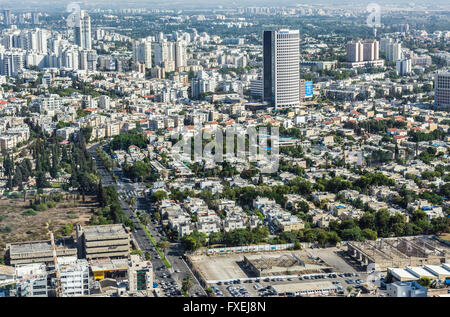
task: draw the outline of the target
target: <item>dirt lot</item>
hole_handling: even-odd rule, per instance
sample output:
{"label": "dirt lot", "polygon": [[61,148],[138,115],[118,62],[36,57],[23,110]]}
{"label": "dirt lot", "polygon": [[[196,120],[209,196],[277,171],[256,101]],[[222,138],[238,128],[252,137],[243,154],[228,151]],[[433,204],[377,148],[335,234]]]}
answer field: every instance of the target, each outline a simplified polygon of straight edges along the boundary
{"label": "dirt lot", "polygon": [[442,239],[450,242],[450,233],[444,233],[440,235],[439,234],[439,238],[440,238]]}
{"label": "dirt lot", "polygon": [[222,256],[191,256],[191,259],[194,264],[206,279],[207,280],[221,280],[241,278],[246,278],[247,275],[238,264],[238,263],[243,261],[243,255],[233,254]]}
{"label": "dirt lot", "polygon": [[6,243],[22,241],[31,241],[35,240],[48,239],[47,231],[45,223],[48,223],[50,229],[54,231],[55,236],[62,235],[63,227],[68,223],[77,223],[86,224],[90,219],[92,214],[91,209],[97,207],[96,197],[92,197],[86,196],[86,201],[84,204],[81,200],[67,200],[63,199],[52,208],[27,215],[27,211],[30,211],[28,199],[24,203],[23,199],[0,199],[0,252],[3,253]]}

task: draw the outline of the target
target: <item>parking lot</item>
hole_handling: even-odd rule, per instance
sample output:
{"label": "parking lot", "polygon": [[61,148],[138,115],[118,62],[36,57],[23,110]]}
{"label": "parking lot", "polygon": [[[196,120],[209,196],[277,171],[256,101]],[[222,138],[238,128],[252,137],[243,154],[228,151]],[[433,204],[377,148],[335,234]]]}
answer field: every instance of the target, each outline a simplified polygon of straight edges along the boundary
{"label": "parking lot", "polygon": [[[273,287],[277,285],[292,285],[295,289],[295,285],[302,285],[319,284],[319,282],[328,281],[335,287],[337,291],[335,295],[343,295],[347,294],[347,287],[358,288],[365,282],[365,278],[360,273],[350,272],[341,273],[331,272],[332,273],[310,274],[288,277],[266,277],[246,279],[237,279],[232,281],[218,282],[210,286],[218,297],[218,292],[222,293],[226,297],[255,297],[277,296],[279,295]],[[305,291],[301,296],[313,295],[318,295],[317,292],[310,291],[310,292]],[[329,289],[323,289],[323,291],[318,293],[325,296],[330,294]]]}

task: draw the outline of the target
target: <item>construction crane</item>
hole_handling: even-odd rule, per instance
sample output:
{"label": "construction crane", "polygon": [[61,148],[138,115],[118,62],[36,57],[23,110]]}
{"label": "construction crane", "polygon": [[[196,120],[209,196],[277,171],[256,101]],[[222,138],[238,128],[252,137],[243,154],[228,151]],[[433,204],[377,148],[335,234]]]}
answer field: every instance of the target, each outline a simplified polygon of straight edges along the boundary
{"label": "construction crane", "polygon": [[57,281],[56,296],[56,297],[60,297],[60,296],[63,292],[63,286],[62,286],[60,273],[59,266],[57,258],[55,241],[54,240],[54,236],[52,231],[50,231],[50,236],[52,248],[54,265],[55,267],[55,272]]}

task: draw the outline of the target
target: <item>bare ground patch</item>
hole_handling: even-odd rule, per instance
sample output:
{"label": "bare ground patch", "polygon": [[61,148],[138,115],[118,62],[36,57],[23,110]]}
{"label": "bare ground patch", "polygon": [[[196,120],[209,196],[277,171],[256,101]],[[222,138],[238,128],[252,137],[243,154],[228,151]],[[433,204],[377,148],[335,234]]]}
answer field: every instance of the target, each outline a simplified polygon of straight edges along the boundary
{"label": "bare ground patch", "polygon": [[28,198],[24,203],[23,199],[0,199],[0,250],[4,250],[6,243],[48,239],[48,231],[45,224],[48,223],[50,229],[54,231],[55,236],[62,235],[64,226],[69,223],[75,224],[77,223],[84,224],[88,223],[93,213],[91,209],[96,209],[98,206],[95,196],[86,196],[86,201],[84,204],[81,199],[66,200],[65,197],[53,207],[43,211],[37,211],[33,212],[30,208]]}

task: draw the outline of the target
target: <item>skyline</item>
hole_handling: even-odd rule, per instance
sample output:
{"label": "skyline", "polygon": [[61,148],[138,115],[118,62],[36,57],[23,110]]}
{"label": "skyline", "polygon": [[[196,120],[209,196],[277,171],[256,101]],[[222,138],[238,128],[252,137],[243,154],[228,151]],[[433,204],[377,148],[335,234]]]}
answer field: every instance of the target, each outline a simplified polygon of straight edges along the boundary
{"label": "skyline", "polygon": [[[54,1],[46,0],[42,1],[32,0],[20,0],[13,3],[8,0],[0,0],[0,9],[7,9],[7,8],[24,10],[44,8],[55,10],[59,10],[66,7],[69,3],[76,2],[86,5],[86,9],[92,9],[101,8],[105,9],[110,8],[116,9],[123,8],[145,8],[149,9],[153,8],[162,9],[213,9],[230,9],[238,7],[259,6],[263,6],[274,7],[272,0],[254,0],[234,1],[224,4],[223,1],[215,0],[205,1],[207,0],[173,1],[169,4],[163,4],[159,1],[153,0],[139,0],[127,1],[126,3],[103,0],[89,1],[88,0],[82,1],[58,0]],[[371,0],[353,1],[324,0],[320,1],[306,0],[302,1],[290,0],[282,0],[277,2],[277,6],[287,6],[310,5],[321,7],[331,6],[335,8],[362,8],[366,6],[370,3],[376,3],[383,7],[384,6],[391,8],[405,9],[429,7],[439,8],[450,9],[450,4],[445,0],[429,1],[429,0],[418,3],[412,2],[405,0],[383,0],[375,1]]]}

